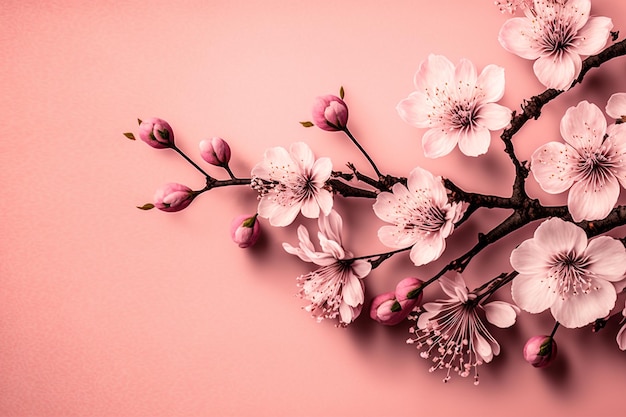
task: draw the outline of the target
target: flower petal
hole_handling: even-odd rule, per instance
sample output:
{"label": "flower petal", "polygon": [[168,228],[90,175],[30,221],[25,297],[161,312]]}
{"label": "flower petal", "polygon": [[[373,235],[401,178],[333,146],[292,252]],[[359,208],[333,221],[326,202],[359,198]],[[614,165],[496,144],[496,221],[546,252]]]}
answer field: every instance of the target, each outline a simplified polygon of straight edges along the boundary
{"label": "flower petal", "polygon": [[620,329],[616,337],[616,340],[618,344],[619,349],[623,351],[626,350],[626,325],[623,325]]}
{"label": "flower petal", "polygon": [[478,356],[480,356],[485,363],[489,363],[493,358],[493,353],[492,348],[488,341],[482,336],[478,332],[474,332],[472,335],[475,350]]}
{"label": "flower petal", "polygon": [[439,258],[445,249],[445,239],[438,234],[432,234],[419,239],[413,246],[410,253],[410,260],[417,266],[425,265]]}
{"label": "flower petal", "polygon": [[569,328],[579,328],[591,323],[597,319],[607,316],[615,304],[617,298],[614,286],[609,282],[599,279],[591,279],[592,289],[589,293],[581,293],[577,295],[571,295],[567,298],[557,297],[551,308],[552,315],[563,326]]}
{"label": "flower petal", "polygon": [[568,199],[568,208],[574,221],[577,222],[584,220],[597,220],[604,219],[616,204],[621,189],[616,177],[608,178],[602,185],[598,186],[589,179],[584,180],[574,183],[569,192]]}
{"label": "flower petal", "polygon": [[[482,94],[481,98],[483,102],[495,102],[499,100],[503,97],[505,89],[505,81],[504,68],[496,65],[490,64],[483,69],[476,82],[477,87],[481,90]],[[509,112],[509,120],[510,118],[510,110]]]}
{"label": "flower petal", "polygon": [[550,288],[545,276],[529,275],[520,274],[512,281],[511,291],[512,297],[516,304],[522,309],[530,313],[539,313],[550,307],[558,297],[556,292]]}
{"label": "flower petal", "polygon": [[348,274],[348,276],[342,288],[342,298],[349,306],[354,307],[364,302],[364,294],[362,281],[352,274]]}
{"label": "flower petal", "polygon": [[357,260],[352,263],[351,268],[353,272],[357,277],[361,279],[366,277],[371,271],[372,267],[372,265],[370,262],[362,260]]}
{"label": "flower petal", "polygon": [[606,113],[613,118],[618,120],[622,118],[622,116],[626,116],[626,93],[614,93],[609,99],[606,106]]}
{"label": "flower petal", "polygon": [[341,217],[336,211],[332,210],[328,215],[320,216],[318,222],[318,227],[321,233],[328,239],[337,242],[341,245],[342,243],[342,231],[343,223]]}
{"label": "flower petal", "polygon": [[[421,195],[428,195],[436,206],[442,206],[449,202],[446,191],[440,176],[435,177],[432,173],[420,167],[415,167],[410,173],[407,180],[407,189],[412,194],[417,193],[422,199]],[[407,195],[406,198],[413,199],[415,197]]]}
{"label": "flower petal", "polygon": [[297,142],[290,145],[290,153],[291,157],[295,163],[299,166],[299,171],[308,170],[312,167],[315,162],[315,158],[313,152],[307,144],[303,142]]}
{"label": "flower petal", "polygon": [[613,27],[613,23],[611,19],[607,17],[590,17],[587,21],[584,27],[579,30],[573,42],[573,50],[580,55],[592,55],[601,51],[605,46],[611,31]]}
{"label": "flower petal", "polygon": [[441,287],[445,294],[453,300],[458,301],[463,303],[467,301],[469,292],[465,282],[461,274],[456,273],[453,280],[444,275],[438,281]]}
{"label": "flower petal", "polygon": [[551,194],[558,194],[567,190],[572,186],[576,173],[578,157],[577,153],[572,147],[562,143],[556,142],[549,142],[538,148],[533,154],[531,158],[531,171],[535,179],[544,191]]}
{"label": "flower petal", "polygon": [[401,229],[397,226],[388,225],[386,226],[382,226],[378,231],[378,237],[382,244],[391,248],[407,248],[415,244],[418,239],[420,239],[420,235],[414,232],[414,229]]}
{"label": "flower petal", "polygon": [[452,86],[455,67],[445,56],[430,54],[426,60],[421,63],[419,68],[414,77],[414,83],[417,91],[427,91],[438,86],[444,86],[447,82]]}
{"label": "flower petal", "polygon": [[622,280],[626,271],[626,249],[622,243],[618,240],[608,236],[600,236],[590,240],[585,254],[588,258],[588,270],[593,273],[595,277],[609,281],[614,282]]}
{"label": "flower petal", "polygon": [[450,153],[456,145],[458,140],[456,133],[447,129],[438,127],[427,130],[422,137],[422,144],[425,158],[436,158],[444,156]]}
{"label": "flower petal", "polygon": [[486,103],[479,108],[476,117],[476,123],[480,126],[482,126],[490,130],[497,130],[502,129],[508,125],[511,119],[512,113],[510,109],[501,105],[494,103]]}
{"label": "flower petal", "polygon": [[582,64],[581,59],[579,55],[571,52],[563,51],[559,56],[549,55],[539,57],[533,65],[534,73],[542,84],[547,87],[559,90],[567,90],[571,85],[576,76],[579,74]]}
{"label": "flower petal", "polygon": [[315,196],[316,203],[319,207],[324,215],[328,215],[331,211],[333,206],[333,196],[331,192],[325,189],[320,189]]}
{"label": "flower petal", "polygon": [[458,144],[461,152],[466,155],[475,157],[487,153],[491,140],[491,132],[485,127],[478,126],[473,129],[464,129],[458,131]]}
{"label": "flower petal", "polygon": [[510,259],[511,266],[519,273],[529,275],[538,275],[547,274],[549,267],[549,262],[551,254],[549,253],[537,244],[536,239],[527,239],[511,252]]}
{"label": "flower petal", "polygon": [[532,35],[536,31],[529,19],[520,17],[508,19],[501,28],[498,36],[498,40],[504,49],[525,59],[533,60],[539,58],[542,52],[539,44]]}
{"label": "flower petal", "polygon": [[546,254],[567,253],[573,252],[577,254],[582,254],[585,250],[587,246],[587,237],[583,229],[570,222],[567,222],[559,218],[554,217],[542,222],[537,228],[534,234],[534,239],[536,243]]}
{"label": "flower petal", "polygon": [[598,149],[602,144],[607,127],[607,122],[601,110],[594,104],[582,100],[577,106],[568,109],[562,119],[560,125],[560,132],[565,141],[578,150]]}
{"label": "flower petal", "polygon": [[413,126],[419,128],[428,128],[432,126],[432,119],[428,117],[428,114],[432,112],[432,104],[429,104],[429,101],[426,95],[419,91],[417,91],[412,93],[406,98],[399,102],[396,109],[401,119]]}
{"label": "flower petal", "polygon": [[310,180],[319,188],[323,187],[326,181],[330,178],[332,171],[332,162],[330,158],[326,157],[321,157],[311,164],[306,166],[306,168],[311,170],[310,176]]}
{"label": "flower petal", "polygon": [[320,208],[315,198],[310,197],[302,201],[301,206],[301,211],[304,217],[311,218],[318,218],[320,213]]}
{"label": "flower petal", "polygon": [[515,323],[517,315],[521,311],[517,306],[501,301],[494,301],[483,305],[487,321],[496,326],[502,328],[506,328],[511,326]]}
{"label": "flower petal", "polygon": [[471,97],[474,95],[477,81],[477,73],[476,68],[472,62],[466,59],[461,59],[459,63],[455,68],[454,81],[454,86],[456,87],[455,94],[456,95],[461,98],[466,97]]}

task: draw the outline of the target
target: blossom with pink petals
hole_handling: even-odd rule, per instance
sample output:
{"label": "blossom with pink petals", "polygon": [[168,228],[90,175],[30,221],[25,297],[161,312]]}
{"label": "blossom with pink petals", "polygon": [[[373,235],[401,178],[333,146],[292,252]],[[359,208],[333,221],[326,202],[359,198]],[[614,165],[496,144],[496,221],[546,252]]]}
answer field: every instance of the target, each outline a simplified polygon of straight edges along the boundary
{"label": "blossom with pink petals", "polygon": [[616,291],[613,283],[622,280],[626,271],[626,250],[620,241],[608,236],[600,236],[588,240],[583,229],[574,224],[555,217],[545,221],[536,229],[533,238],[524,241],[511,253],[510,260],[512,267],[520,274],[514,279],[511,290],[513,299],[519,307],[530,313],[539,313],[549,308],[556,321],[568,328],[579,328],[609,314],[616,301]]}
{"label": "blossom with pink petals", "polygon": [[351,259],[354,255],[343,247],[342,228],[342,217],[332,209],[328,216],[321,214],[318,220],[319,231],[318,237],[322,252],[316,250],[310,239],[308,231],[302,224],[298,228],[299,247],[295,247],[287,243],[283,243],[283,248],[289,253],[297,256],[305,262],[311,262],[321,267],[316,270],[301,276],[297,279],[300,290],[298,295],[311,303],[305,307],[306,311],[311,312],[318,320],[339,318],[339,325],[344,326],[354,321],[360,314],[364,300],[364,285],[362,281],[369,273],[372,267],[371,263],[360,259],[356,260]]}
{"label": "blossom with pink petals", "polygon": [[381,227],[378,232],[378,237],[384,245],[394,248],[406,248],[412,246],[410,257],[416,266],[424,265],[439,258],[445,249],[445,239],[454,231],[454,223],[461,219],[465,209],[461,203],[450,203],[444,186],[441,177],[434,177],[430,172],[418,167],[411,171],[406,186],[400,183],[393,184],[392,192],[383,192],[379,193],[373,208],[377,216],[382,220],[392,224]]}
{"label": "blossom with pink petals", "polygon": [[289,151],[281,147],[274,147],[267,150],[264,156],[264,160],[256,165],[252,170],[252,187],[260,192],[260,200],[257,211],[260,217],[269,219],[271,226],[286,226],[292,223],[299,212],[309,218],[317,218],[321,213],[328,215],[332,209],[333,201],[331,192],[324,187],[332,172],[332,161],[325,156],[316,160],[312,151],[306,143],[299,142],[291,145]]}
{"label": "blossom with pink petals", "polygon": [[543,190],[554,195],[569,189],[568,200],[568,207],[574,221],[602,219],[607,216],[617,201],[620,191],[620,184],[626,187],[626,125],[612,125],[607,128],[606,120],[600,109],[596,105],[583,101],[576,106],[568,109],[561,121],[560,130],[565,143],[555,142],[546,143],[534,152],[531,159],[531,170],[535,178]]}
{"label": "blossom with pink petals", "polygon": [[439,280],[442,289],[448,298],[425,304],[414,314],[410,317],[417,322],[409,331],[415,335],[407,339],[407,343],[416,345],[422,358],[431,359],[433,363],[430,372],[441,369],[446,371],[445,383],[450,380],[452,370],[462,377],[468,377],[473,369],[474,384],[479,384],[477,366],[491,361],[500,351],[500,346],[485,326],[481,318],[483,314],[488,322],[500,328],[510,327],[515,323],[519,308],[504,301],[495,301],[484,304],[477,300],[477,295],[469,291],[461,274],[457,273],[453,280],[443,275]]}
{"label": "blossom with pink petals", "polygon": [[445,57],[431,54],[428,59],[422,62],[414,78],[416,90],[397,105],[397,111],[404,121],[415,127],[428,129],[421,138],[425,157],[436,158],[449,154],[457,144],[462,153],[469,156],[476,156],[486,153],[491,141],[491,131],[504,128],[512,118],[510,109],[495,103],[503,97],[505,84],[504,69],[495,65],[489,65],[478,75],[474,64],[465,58],[456,66]]}
{"label": "blossom with pink petals", "polygon": [[621,122],[626,122],[626,93],[614,93],[609,99],[606,106],[606,113],[613,118]]}
{"label": "blossom with pink petals", "polygon": [[525,17],[515,17],[506,21],[499,33],[499,42],[506,50],[525,59],[535,60],[533,67],[535,75],[544,86],[560,90],[567,90],[582,69],[582,56],[597,54],[605,45],[614,23],[607,17],[590,17],[591,0],[534,0],[533,6],[524,9]]}

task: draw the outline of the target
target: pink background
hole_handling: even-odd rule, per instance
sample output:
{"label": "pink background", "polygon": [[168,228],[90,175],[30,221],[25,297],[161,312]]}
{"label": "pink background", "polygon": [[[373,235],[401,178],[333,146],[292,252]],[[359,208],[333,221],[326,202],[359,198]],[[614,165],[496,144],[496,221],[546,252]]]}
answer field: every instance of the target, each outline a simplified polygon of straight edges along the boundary
{"label": "pink background", "polygon": [[[310,266],[281,251],[280,242],[296,243],[295,225],[273,230],[264,220],[264,238],[254,250],[242,251],[229,240],[228,229],[232,216],[255,210],[256,196],[245,188],[212,190],[182,213],[142,212],[134,207],[150,201],[155,188],[171,180],[201,189],[204,180],[171,151],[155,151],[144,144],[126,140],[121,132],[136,131],[136,118],[161,117],[173,124],[179,146],[198,161],[197,142],[212,135],[227,138],[233,150],[232,170],[245,177],[267,147],[305,140],[319,156],[331,156],[337,170],[350,161],[369,174],[367,163],[342,135],[303,128],[297,122],[310,119],[311,101],[318,95],[337,92],[343,84],[351,113],[350,127],[384,172],[404,176],[418,164],[472,191],[508,195],[514,171],[495,137],[487,156],[465,158],[457,151],[439,160],[425,160],[418,142],[421,132],[401,122],[394,105],[412,91],[413,73],[430,52],[445,55],[455,62],[466,56],[480,68],[492,63],[506,67],[507,91],[501,103],[517,110],[523,99],[544,90],[531,72],[531,63],[505,52],[497,43],[497,33],[505,18],[490,1],[334,1],[163,1],[4,0],[0,6],[1,116],[0,164],[2,168],[0,298],[0,415],[35,416],[398,415],[623,415],[626,357],[616,346],[617,320],[596,336],[587,329],[558,331],[559,359],[549,370],[537,370],[524,363],[520,352],[527,337],[552,330],[550,314],[522,315],[514,329],[493,332],[503,346],[503,354],[481,369],[481,386],[457,377],[444,386],[441,374],[428,374],[429,364],[405,343],[408,325],[389,328],[375,325],[365,314],[349,329],[336,329],[332,323],[317,324],[301,307],[305,304],[295,296],[295,277],[310,270]],[[589,74],[584,85],[558,98],[545,109],[543,118],[524,127],[515,141],[521,159],[527,159],[539,144],[560,138],[557,125],[565,109],[586,98],[603,108],[611,93],[626,90],[625,57]],[[486,231],[507,213],[480,211],[449,240],[450,250],[436,263],[416,270],[404,256],[393,257],[367,277],[366,307],[374,294],[389,290],[405,275],[427,277],[474,244],[476,232]],[[360,255],[384,251],[375,234],[381,224],[371,210],[371,201],[336,199],[336,207],[347,221],[347,246]],[[533,226],[519,232],[475,258],[465,275],[471,287],[510,268],[507,261],[511,248],[532,234]],[[626,33],[626,2],[594,0],[592,13],[613,17],[616,29]],[[547,202],[564,203],[565,195],[546,197],[530,179],[529,192]],[[438,296],[435,286],[426,293],[429,300]],[[224,175],[216,167],[206,167],[214,176]],[[498,295],[510,300],[508,287]]]}

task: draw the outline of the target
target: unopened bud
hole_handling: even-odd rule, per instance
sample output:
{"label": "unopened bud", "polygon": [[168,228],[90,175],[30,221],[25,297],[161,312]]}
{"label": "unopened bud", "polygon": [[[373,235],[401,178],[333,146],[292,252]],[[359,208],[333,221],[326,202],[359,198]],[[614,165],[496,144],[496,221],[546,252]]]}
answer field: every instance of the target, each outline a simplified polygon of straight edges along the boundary
{"label": "unopened bud", "polygon": [[219,137],[212,137],[214,138],[202,140],[199,145],[201,156],[207,163],[217,166],[227,166],[231,157],[231,150],[227,142],[223,139]]}
{"label": "unopened bud", "polygon": [[557,352],[557,345],[553,337],[544,335],[531,337],[526,343],[523,350],[524,359],[534,367],[541,368],[548,366],[556,358]]}
{"label": "unopened bud", "polygon": [[395,292],[396,298],[400,303],[410,300],[414,306],[420,303],[422,298],[422,291],[421,291],[423,283],[422,281],[414,277],[407,277],[399,282],[396,287]]}
{"label": "unopened bud", "polygon": [[164,120],[157,118],[151,118],[141,122],[139,126],[139,133],[140,139],[147,143],[149,145],[157,149],[168,148],[172,148],[174,145],[174,134],[170,125]]}
{"label": "unopened bud", "polygon": [[253,215],[241,215],[232,220],[231,227],[231,236],[233,241],[241,248],[247,248],[254,245],[260,237],[260,226],[257,218],[257,214]]}
{"label": "unopened bud", "polygon": [[185,185],[175,183],[168,183],[158,189],[155,194],[154,199],[154,206],[162,211],[171,212],[176,212],[185,209],[193,200],[196,196],[198,194]]}
{"label": "unopened bud", "polygon": [[332,95],[324,95],[316,98],[313,108],[312,114],[315,125],[324,130],[331,131],[337,131],[342,130],[346,127],[348,118],[348,108],[344,101],[339,97]]}

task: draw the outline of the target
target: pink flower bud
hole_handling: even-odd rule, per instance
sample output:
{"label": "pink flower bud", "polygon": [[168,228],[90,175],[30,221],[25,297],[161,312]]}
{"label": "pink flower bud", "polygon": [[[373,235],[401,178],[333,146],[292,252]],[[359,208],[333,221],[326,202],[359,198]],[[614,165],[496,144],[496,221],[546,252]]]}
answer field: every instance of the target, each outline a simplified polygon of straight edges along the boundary
{"label": "pink flower bud", "polygon": [[411,300],[400,303],[396,298],[395,292],[388,292],[377,296],[373,299],[370,309],[370,317],[374,320],[384,325],[391,326],[398,324],[404,320],[412,310],[415,304]]}
{"label": "pink flower bud", "polygon": [[155,194],[154,199],[156,208],[168,212],[174,212],[182,210],[188,206],[198,194],[185,185],[175,183],[168,183],[158,189]]}
{"label": "pink flower bud", "polygon": [[421,289],[423,282],[415,277],[407,277],[399,282],[396,287],[395,291],[395,295],[397,300],[402,303],[408,301],[413,303],[413,307],[420,303],[423,295]]}
{"label": "pink flower bud", "polygon": [[332,95],[323,96],[317,97],[314,103],[312,114],[315,125],[324,130],[331,131],[337,131],[342,130],[346,127],[348,118],[348,108],[344,101],[339,97]]}
{"label": "pink flower bud", "polygon": [[544,335],[536,336],[529,339],[526,343],[523,350],[524,359],[534,367],[541,368],[548,366],[556,357],[557,353],[557,346],[553,337]]}
{"label": "pink flower bud", "polygon": [[253,215],[241,215],[232,220],[231,227],[231,236],[233,241],[241,248],[247,248],[254,245],[257,241],[260,235],[260,226],[257,220],[257,214]]}
{"label": "pink flower bud", "polygon": [[139,126],[139,135],[141,139],[149,145],[158,149],[174,147],[174,134],[170,125],[164,120],[157,118],[151,118],[141,122]]}
{"label": "pink flower bud", "polygon": [[214,138],[202,140],[199,145],[201,155],[204,160],[210,164],[217,166],[227,166],[231,157],[231,150],[227,142],[221,138],[217,137],[212,137]]}

